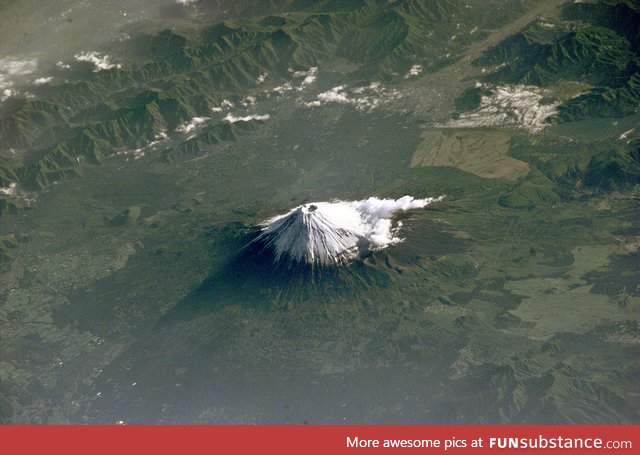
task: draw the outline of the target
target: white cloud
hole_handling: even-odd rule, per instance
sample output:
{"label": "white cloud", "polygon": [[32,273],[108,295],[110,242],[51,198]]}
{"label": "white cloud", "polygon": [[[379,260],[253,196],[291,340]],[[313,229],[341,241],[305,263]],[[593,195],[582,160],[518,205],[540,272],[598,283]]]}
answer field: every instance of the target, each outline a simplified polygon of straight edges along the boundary
{"label": "white cloud", "polygon": [[152,141],[145,147],[150,148],[154,147],[157,145],[168,140],[169,138],[166,132],[166,131],[163,130],[159,132],[154,136],[154,141]]}
{"label": "white cloud", "polygon": [[331,103],[350,105],[354,106],[358,110],[368,112],[376,108],[381,104],[399,96],[399,92],[395,90],[387,90],[380,82],[373,82],[367,86],[362,86],[350,89],[343,85],[336,86],[329,90],[316,95],[316,99],[305,103],[305,107],[317,107]]}
{"label": "white cloud", "polygon": [[46,84],[53,80],[53,77],[41,77],[43,78],[39,78],[35,79],[34,84],[37,85],[41,85]]}
{"label": "white cloud", "polygon": [[317,95],[317,100],[321,102],[334,103],[341,103],[346,104],[354,102],[349,98],[345,91],[345,87],[341,85],[333,88]]}
{"label": "white cloud", "polygon": [[15,79],[31,74],[36,71],[38,63],[38,59],[32,58],[24,59],[10,58],[0,58],[0,101],[4,101],[8,98],[17,94],[16,90],[12,88],[15,83]]}
{"label": "white cloud", "polygon": [[318,72],[318,67],[311,67],[305,71],[294,71],[292,75],[295,78],[304,78],[301,83],[296,89],[299,91],[304,89],[307,86],[311,84],[316,81]]}
{"label": "white cloud", "polygon": [[318,67],[311,67],[307,70],[301,71],[294,71],[292,75],[295,79],[296,78],[304,77],[305,79],[310,77],[311,78],[308,83],[314,82],[318,72]]}
{"label": "white cloud", "polygon": [[[6,187],[0,187],[0,194],[10,199],[14,200],[18,200],[25,204],[29,207],[35,200],[35,194],[23,191],[19,189],[17,183],[13,182]],[[10,151],[14,151],[11,148]]]}
{"label": "white cloud", "polygon": [[134,160],[138,160],[144,157],[146,152],[151,150],[155,147],[164,143],[170,139],[165,130],[161,130],[154,136],[154,140],[142,147],[134,149],[127,149],[121,150],[116,153],[119,156],[127,156],[126,160],[128,161],[129,157],[133,157]]}
{"label": "white cloud", "polygon": [[34,58],[28,59],[0,58],[0,74],[3,74],[11,76],[16,76],[30,74],[34,72],[37,68],[38,60]]}
{"label": "white cloud", "polygon": [[[291,73],[293,78],[298,79],[302,78],[302,80],[294,84],[290,81],[284,83],[265,92],[268,97],[270,93],[274,94],[283,95],[294,90],[300,92],[316,81],[318,72],[318,67],[312,67],[307,70],[301,71],[295,71],[289,67],[289,72]],[[260,79],[258,82],[262,82]]]}
{"label": "white cloud", "polygon": [[237,117],[230,113],[223,119],[230,123],[234,123],[242,121],[244,122],[253,121],[251,120],[263,121],[268,120],[271,116],[268,114],[259,115],[261,114],[255,114],[244,116]]}
{"label": "white cloud", "polygon": [[14,183],[12,183],[7,187],[0,187],[0,194],[8,196],[15,196],[17,192],[17,185],[14,181]]}
{"label": "white cloud", "polygon": [[293,90],[293,85],[289,82],[287,82],[283,84],[272,89],[272,93],[276,93],[281,95],[285,93]]}
{"label": "white cloud", "polygon": [[298,206],[287,213],[270,219],[265,222],[261,232],[254,242],[259,242],[272,249],[277,261],[285,259],[317,265],[334,265],[348,262],[354,259],[362,252],[368,250],[376,251],[402,241],[398,235],[402,223],[394,223],[392,218],[395,213],[424,207],[434,202],[440,201],[444,196],[437,198],[416,199],[410,196],[405,196],[399,199],[381,199],[374,197],[365,200],[353,201],[315,202]]}
{"label": "white cloud", "polygon": [[416,64],[411,67],[409,71],[405,76],[405,80],[411,77],[417,76],[422,73],[423,69],[422,65]]}
{"label": "white cloud", "polygon": [[[145,156],[145,152],[144,151],[145,147],[135,149],[131,150],[122,150],[117,152],[118,157],[119,156],[131,156],[135,159],[133,160],[138,160],[144,157]],[[129,161],[129,158],[127,158],[126,161]]]}
{"label": "white cloud", "polygon": [[224,109],[229,108],[233,108],[234,106],[234,102],[233,104],[230,100],[224,99],[220,104],[220,106],[215,106],[211,108],[212,112],[222,112]]}
{"label": "white cloud", "polygon": [[245,97],[241,103],[244,107],[253,106],[256,104],[257,100],[257,99],[255,96],[249,95]]}
{"label": "white cloud", "polygon": [[110,62],[110,57],[107,55],[102,55],[101,53],[94,51],[90,51],[88,52],[84,52],[74,55],[74,58],[78,61],[90,63],[94,65],[94,72],[98,72],[103,70],[107,70],[115,68],[121,68],[121,64],[114,64]]}
{"label": "white cloud", "polygon": [[3,102],[10,97],[11,97],[17,94],[17,93],[15,90],[11,89],[5,89],[2,92],[1,96],[0,94],[0,101]]}
{"label": "white cloud", "polygon": [[623,140],[628,138],[628,136],[636,129],[634,128],[633,128],[629,130],[624,132],[619,136],[619,140]]}
{"label": "white cloud", "polygon": [[449,127],[489,127],[512,126],[528,130],[533,133],[541,132],[547,125],[546,120],[556,114],[560,102],[556,101],[543,103],[546,93],[543,89],[535,86],[517,85],[504,85],[490,89],[490,93],[481,97],[480,106],[474,111],[461,114],[458,119],[453,120],[442,126]]}
{"label": "white cloud", "polygon": [[206,122],[211,119],[208,117],[194,117],[188,122],[183,122],[177,127],[175,131],[185,133],[189,133],[202,126]]}
{"label": "white cloud", "polygon": [[59,60],[56,64],[56,67],[60,69],[69,69],[71,68],[69,64],[65,64],[64,62],[60,61]]}

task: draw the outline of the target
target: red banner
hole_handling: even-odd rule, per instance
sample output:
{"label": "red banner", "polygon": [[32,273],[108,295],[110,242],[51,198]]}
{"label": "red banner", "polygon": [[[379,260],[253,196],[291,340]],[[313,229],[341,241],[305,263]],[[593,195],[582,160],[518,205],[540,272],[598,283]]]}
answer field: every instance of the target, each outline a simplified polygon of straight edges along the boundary
{"label": "red banner", "polygon": [[473,454],[492,453],[496,454],[517,453],[594,453],[603,450],[613,453],[627,454],[640,453],[640,426],[450,426],[396,426],[392,425],[352,426],[311,426],[0,426],[0,454],[63,454],[67,455],[148,454],[158,455],[173,454],[187,455],[212,454],[341,454],[390,453]]}

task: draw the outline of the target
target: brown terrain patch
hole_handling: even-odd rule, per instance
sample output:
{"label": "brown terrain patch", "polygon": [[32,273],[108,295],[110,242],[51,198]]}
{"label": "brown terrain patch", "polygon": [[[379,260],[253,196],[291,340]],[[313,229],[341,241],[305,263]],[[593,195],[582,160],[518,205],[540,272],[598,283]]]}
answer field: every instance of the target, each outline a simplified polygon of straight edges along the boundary
{"label": "brown terrain patch", "polygon": [[444,166],[455,167],[464,171],[486,178],[501,178],[509,180],[515,180],[526,175],[529,168],[526,162],[507,156],[510,144],[510,137],[507,133],[484,131],[459,131],[447,134],[441,131],[426,131],[422,135],[423,140],[414,153],[411,162],[411,167],[430,166]]}

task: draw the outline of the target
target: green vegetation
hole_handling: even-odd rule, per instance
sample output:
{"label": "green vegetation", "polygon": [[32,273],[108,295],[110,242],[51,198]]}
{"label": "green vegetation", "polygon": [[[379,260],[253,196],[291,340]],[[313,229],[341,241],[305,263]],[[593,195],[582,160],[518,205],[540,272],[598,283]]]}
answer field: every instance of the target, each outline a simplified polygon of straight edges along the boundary
{"label": "green vegetation", "polygon": [[[588,84],[589,88],[582,94],[565,102],[560,108],[557,120],[567,122],[592,117],[620,117],[637,112],[640,101],[640,37],[636,27],[640,19],[640,8],[632,2],[598,2],[570,3],[564,6],[558,19],[540,19],[484,54],[475,64],[483,66],[499,66],[498,70],[484,77],[488,82],[504,84],[522,83],[547,87],[566,81]],[[468,106],[472,92],[458,102]]]}
{"label": "green vegetation", "polygon": [[[247,90],[255,87],[258,76],[268,73],[272,79],[289,79],[288,68],[305,69],[318,64],[344,59],[357,68],[346,80],[357,80],[361,78],[389,80],[405,74],[414,63],[421,62],[427,71],[433,71],[454,60],[471,41],[470,29],[476,30],[474,38],[482,37],[486,30],[500,26],[525,9],[526,2],[516,2],[499,15],[493,14],[485,1],[441,0],[427,3],[415,0],[398,2],[376,1],[347,3],[322,2],[311,7],[305,3],[273,5],[274,10],[291,8],[291,13],[252,19],[231,20],[205,29],[198,35],[167,31],[133,40],[134,53],[145,56],[142,64],[92,73],[83,71],[78,79],[52,86],[35,99],[17,100],[5,108],[0,116],[0,146],[3,151],[14,148],[27,152],[23,159],[7,167],[15,182],[28,189],[40,190],[65,177],[76,175],[75,167],[83,160],[96,164],[123,148],[137,148],[153,140],[160,131],[173,131],[179,124],[197,116],[209,116],[211,107],[218,106],[225,99],[236,99]],[[176,155],[192,154],[220,141],[234,138],[239,129],[220,125],[195,140],[178,148]],[[465,22],[467,30],[457,30],[456,23]],[[455,30],[456,39],[452,40],[451,30]]]}
{"label": "green vegetation", "polygon": [[[640,299],[637,270],[640,139],[636,116],[603,120],[596,115],[624,115],[637,111],[638,47],[635,2],[571,3],[520,30],[484,54],[478,62],[486,72],[467,64],[486,38],[545,1],[282,1],[261,2],[261,17],[235,19],[189,32],[175,30],[134,37],[124,46],[139,62],[95,73],[83,63],[73,68],[68,81],[34,89],[35,98],[8,98],[0,114],[0,423],[411,423],[638,423],[637,358]],[[322,200],[404,196],[446,196],[440,203],[401,215],[400,242],[337,270],[281,269],[246,246],[260,222],[301,203]],[[499,124],[493,128],[442,128],[451,115],[474,110],[493,84],[534,84],[562,101],[557,124],[534,133]],[[344,102],[304,108],[309,98],[339,85],[364,88],[374,81],[399,97],[368,111]],[[303,87],[302,81],[318,65],[317,80]],[[233,2],[233,11],[243,11],[249,2]],[[412,65],[421,65],[422,73],[410,75]]]}

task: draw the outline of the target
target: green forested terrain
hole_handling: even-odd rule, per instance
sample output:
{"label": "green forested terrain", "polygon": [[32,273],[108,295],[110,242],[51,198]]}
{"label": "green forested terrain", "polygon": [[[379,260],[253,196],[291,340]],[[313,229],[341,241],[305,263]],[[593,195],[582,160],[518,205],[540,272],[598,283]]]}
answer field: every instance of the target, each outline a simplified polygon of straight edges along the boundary
{"label": "green forested terrain", "polygon": [[488,52],[475,63],[479,65],[501,65],[497,71],[485,79],[495,83],[522,83],[546,87],[564,81],[584,83],[589,87],[585,92],[562,105],[557,120],[567,122],[593,117],[618,117],[628,115],[638,111],[640,103],[640,8],[635,2],[594,2],[568,3],[563,8],[558,19],[547,21],[537,21]]}
{"label": "green forested terrain", "polygon": [[[412,1],[390,2],[384,1],[328,2],[293,4],[289,13],[244,20],[231,20],[208,28],[197,35],[184,36],[168,31],[134,41],[135,52],[146,57],[144,63],[92,73],[89,64],[79,63],[75,79],[39,91],[34,99],[10,99],[0,113],[0,145],[5,155],[9,149],[21,150],[21,159],[6,163],[0,176],[1,187],[16,180],[27,189],[42,190],[52,182],[73,174],[79,159],[98,164],[120,147],[139,147],[152,140],[161,130],[173,131],[179,124],[199,115],[208,115],[211,107],[217,106],[226,98],[237,99],[244,90],[255,86],[258,76],[268,72],[272,78],[289,78],[288,68],[303,69],[341,59],[354,65],[354,71],[346,78],[389,79],[405,74],[415,60],[426,61],[426,69],[432,71],[454,60],[470,41],[516,16],[531,2],[515,0],[503,14],[490,14],[486,2],[443,1],[432,2]],[[234,137],[239,132],[236,126],[218,126],[193,142],[177,148],[176,153]],[[465,23],[465,28],[458,31],[456,24]],[[450,37],[459,34],[453,42]]]}
{"label": "green forested terrain", "polygon": [[[23,87],[0,104],[0,423],[638,423],[637,362],[640,291],[636,264],[640,236],[637,207],[640,175],[638,5],[632,1],[563,2],[559,0],[290,0],[219,2],[206,3],[225,10],[226,20],[136,35],[103,51],[121,66],[102,70],[69,57],[46,84]],[[400,215],[399,242],[337,269],[277,268],[268,257],[246,247],[264,220],[308,202],[445,195],[442,202]],[[492,124],[455,124],[471,112],[499,119]],[[522,125],[545,109],[553,114],[532,131]]]}

